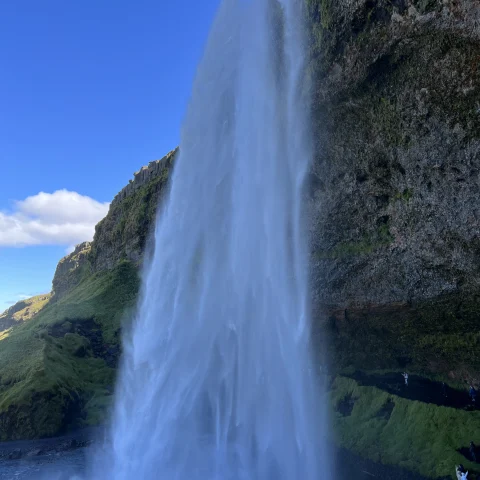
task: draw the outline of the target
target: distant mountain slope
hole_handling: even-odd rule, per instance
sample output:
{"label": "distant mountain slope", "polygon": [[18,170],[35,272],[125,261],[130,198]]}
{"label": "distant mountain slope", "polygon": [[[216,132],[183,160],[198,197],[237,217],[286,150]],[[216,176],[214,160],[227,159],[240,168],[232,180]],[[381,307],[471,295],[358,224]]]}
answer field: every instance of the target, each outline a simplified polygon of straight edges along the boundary
{"label": "distant mountain slope", "polygon": [[31,319],[47,305],[51,297],[51,293],[43,294],[19,301],[0,315],[0,332],[20,323]]}

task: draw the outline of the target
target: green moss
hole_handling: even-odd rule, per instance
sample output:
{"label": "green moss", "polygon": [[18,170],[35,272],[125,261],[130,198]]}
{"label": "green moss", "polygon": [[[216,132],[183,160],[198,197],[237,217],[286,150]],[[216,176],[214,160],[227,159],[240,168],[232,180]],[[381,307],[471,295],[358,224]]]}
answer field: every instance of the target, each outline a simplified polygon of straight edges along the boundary
{"label": "green moss", "polygon": [[85,407],[87,414],[83,424],[87,426],[94,426],[100,424],[105,421],[108,416],[109,411],[112,406],[113,396],[110,390],[98,390],[92,397],[88,402]]}
{"label": "green moss", "polygon": [[[361,387],[353,380],[338,376],[333,383],[331,393],[333,428],[337,443],[343,447],[353,451],[362,456],[387,465],[396,465],[419,473],[428,477],[435,478],[453,475],[455,465],[461,463],[472,472],[476,467],[456,450],[468,446],[469,440],[477,441],[480,428],[480,411],[471,412],[404,399],[384,392],[374,387]],[[341,403],[346,397],[355,401],[350,415],[343,415],[339,412]],[[385,405],[394,406],[391,415],[384,415]]]}
{"label": "green moss", "polygon": [[331,0],[321,0],[320,3],[320,15],[322,27],[329,30],[332,24],[332,17],[331,10],[332,6],[331,4]]}
{"label": "green moss", "polygon": [[407,202],[412,198],[413,194],[413,190],[409,188],[407,189],[405,189],[401,192],[397,192],[393,197],[394,200],[399,200]]}
{"label": "green moss", "polygon": [[[89,339],[72,331],[72,318],[81,323],[82,319],[96,322],[101,330],[103,341],[111,345],[118,345],[118,333],[121,321],[126,311],[134,306],[139,287],[139,280],[136,268],[130,262],[122,262],[112,271],[97,274],[85,279],[57,302],[50,304],[29,322],[13,328],[7,337],[0,342],[0,436],[1,440],[56,435],[71,425],[75,426],[84,421],[90,423],[101,418],[98,402],[106,402],[106,390],[113,385],[115,371],[106,364],[104,359],[93,355]],[[98,403],[90,402],[95,397]],[[57,332],[53,337],[52,328]]]}
{"label": "green moss", "polygon": [[429,13],[430,12],[435,10],[439,4],[436,0],[417,0],[413,2],[415,6],[421,14]]}
{"label": "green moss", "polygon": [[358,242],[344,242],[337,245],[333,248],[327,251],[318,251],[314,253],[315,258],[319,260],[344,258],[350,256],[366,255],[371,253],[380,248],[391,244],[394,239],[390,232],[389,225],[382,225],[373,232],[369,234],[364,234]]}
{"label": "green moss", "polygon": [[159,175],[152,177],[149,181],[120,201],[112,202],[108,215],[96,226],[94,240],[89,261],[95,265],[100,253],[98,245],[109,248],[114,255],[113,261],[128,257],[127,250],[134,251],[139,254],[143,253],[148,238],[155,224],[155,219],[160,197],[164,194],[178,149],[175,149],[163,158],[164,166]]}
{"label": "green moss", "polygon": [[332,0],[306,0],[307,21],[309,30],[310,40],[311,64],[310,66],[315,70],[315,73],[324,66],[326,57],[329,56],[330,47],[329,46],[332,40],[333,16],[333,4]]}
{"label": "green moss", "polygon": [[[96,239],[107,245],[114,246],[119,258],[125,253],[125,246],[129,240],[134,239],[138,242],[138,249],[143,251],[147,239],[152,227],[155,223],[155,217],[159,199],[159,195],[164,188],[168,181],[169,172],[168,168],[164,168],[161,175],[156,177],[120,202],[112,206],[109,215],[102,220],[96,229]],[[95,247],[92,253],[92,260],[95,261],[98,251]]]}
{"label": "green moss", "polygon": [[323,333],[328,340],[329,355],[338,370],[351,366],[356,369],[395,369],[408,367],[409,371],[424,375],[430,373],[446,379],[453,371],[458,382],[477,377],[476,372],[480,371],[480,359],[476,353],[480,344],[480,334],[478,330],[478,320],[480,313],[480,293],[469,292],[464,294],[451,294],[419,302],[399,305],[373,307],[361,309],[347,309],[343,314],[347,321],[339,323],[332,318],[326,325]]}
{"label": "green moss", "polygon": [[401,119],[397,109],[392,100],[382,97],[375,104],[375,97],[372,98],[373,103],[373,107],[371,111],[372,117],[373,115],[372,121],[376,123],[379,127],[380,132],[379,132],[389,145],[401,145],[403,138],[401,130]]}

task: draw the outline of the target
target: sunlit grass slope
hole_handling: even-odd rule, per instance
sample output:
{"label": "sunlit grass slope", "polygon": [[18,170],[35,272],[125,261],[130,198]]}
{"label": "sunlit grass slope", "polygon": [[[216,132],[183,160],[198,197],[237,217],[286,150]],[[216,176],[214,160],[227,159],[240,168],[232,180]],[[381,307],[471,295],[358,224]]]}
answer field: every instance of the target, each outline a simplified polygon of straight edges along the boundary
{"label": "sunlit grass slope", "polygon": [[0,440],[57,435],[69,428],[99,421],[103,418],[114,381],[115,371],[112,358],[117,357],[121,320],[134,305],[139,285],[137,268],[129,262],[121,262],[114,270],[87,277],[78,285],[57,302],[51,302],[29,322],[22,323],[10,329],[0,342]]}
{"label": "sunlit grass slope", "polygon": [[7,329],[11,326],[23,321],[28,321],[41,311],[50,301],[51,293],[39,295],[18,302],[7,310],[0,314],[0,331]]}

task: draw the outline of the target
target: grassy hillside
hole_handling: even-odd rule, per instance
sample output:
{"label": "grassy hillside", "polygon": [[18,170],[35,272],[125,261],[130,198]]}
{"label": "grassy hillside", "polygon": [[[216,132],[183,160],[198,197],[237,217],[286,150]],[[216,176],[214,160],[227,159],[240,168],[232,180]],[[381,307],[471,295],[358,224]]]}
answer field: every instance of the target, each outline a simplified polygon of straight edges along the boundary
{"label": "grassy hillside", "polygon": [[[338,376],[333,382],[331,390],[333,429],[336,441],[340,445],[364,457],[383,464],[400,466],[432,478],[453,476],[455,465],[461,463],[472,473],[479,468],[458,451],[463,448],[468,450],[470,440],[479,443],[480,421],[480,411],[469,411],[410,400],[392,394],[374,387],[361,386],[354,380]],[[473,473],[468,478],[476,478]]]}
{"label": "grassy hillside", "polygon": [[139,286],[137,268],[129,262],[122,262],[111,271],[99,273],[86,278],[57,302],[50,303],[30,321],[16,326],[0,339],[0,440],[56,435],[71,427],[98,422],[102,417],[112,391],[119,348],[119,331],[122,318],[128,318],[128,312],[134,305]]}
{"label": "grassy hillside", "polygon": [[52,294],[46,294],[38,295],[18,302],[0,315],[0,333],[11,327],[16,325],[21,322],[29,320],[44,308],[50,300]]}
{"label": "grassy hillside", "polygon": [[113,393],[115,374],[121,348],[120,332],[122,321],[131,319],[140,284],[138,274],[149,236],[154,226],[156,209],[165,190],[177,150],[173,150],[160,161],[152,162],[135,173],[135,177],[115,198],[106,217],[97,225],[94,241],[78,245],[74,251],[59,262],[53,281],[54,294],[28,300],[9,311],[13,322],[0,329],[0,440],[31,438],[57,435],[68,429],[103,421]]}

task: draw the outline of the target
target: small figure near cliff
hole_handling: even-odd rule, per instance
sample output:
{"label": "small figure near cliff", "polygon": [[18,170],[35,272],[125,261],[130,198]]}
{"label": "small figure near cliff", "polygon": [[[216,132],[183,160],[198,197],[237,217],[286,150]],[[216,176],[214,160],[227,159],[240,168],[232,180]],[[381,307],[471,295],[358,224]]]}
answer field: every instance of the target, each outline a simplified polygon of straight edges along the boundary
{"label": "small figure near cliff", "polygon": [[473,404],[475,404],[476,400],[477,391],[476,390],[473,385],[470,385],[469,394],[470,397]]}
{"label": "small figure near cliff", "polygon": [[408,372],[407,374],[406,372],[401,375],[403,376],[405,381],[405,385],[408,386],[408,376],[409,378]]}
{"label": "small figure near cliff", "polygon": [[476,463],[477,462],[476,457],[476,447],[473,441],[471,441],[470,444],[469,449],[471,460]]}

